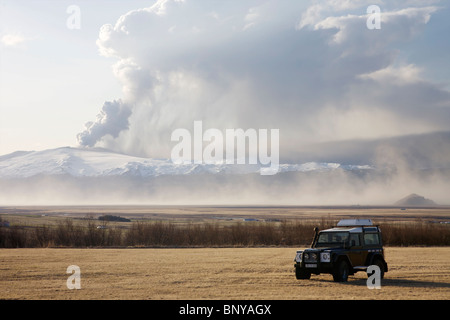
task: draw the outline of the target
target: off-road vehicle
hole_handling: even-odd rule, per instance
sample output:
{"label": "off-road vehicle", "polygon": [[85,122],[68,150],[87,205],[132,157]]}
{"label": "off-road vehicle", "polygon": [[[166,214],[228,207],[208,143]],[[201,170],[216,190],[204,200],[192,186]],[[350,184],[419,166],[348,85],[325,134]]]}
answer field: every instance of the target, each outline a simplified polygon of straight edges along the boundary
{"label": "off-road vehicle", "polygon": [[346,219],[338,222],[336,226],[330,229],[323,230],[319,232],[318,228],[314,229],[315,233],[311,248],[297,251],[294,261],[295,273],[297,279],[310,279],[311,274],[317,274],[325,273],[332,274],[334,281],[339,282],[346,282],[349,276],[359,271],[363,271],[367,272],[367,268],[371,265],[379,266],[381,273],[380,275],[383,279],[384,273],[388,271],[388,267],[384,257],[384,252],[382,244],[381,229],[377,226],[373,225],[371,219]]}

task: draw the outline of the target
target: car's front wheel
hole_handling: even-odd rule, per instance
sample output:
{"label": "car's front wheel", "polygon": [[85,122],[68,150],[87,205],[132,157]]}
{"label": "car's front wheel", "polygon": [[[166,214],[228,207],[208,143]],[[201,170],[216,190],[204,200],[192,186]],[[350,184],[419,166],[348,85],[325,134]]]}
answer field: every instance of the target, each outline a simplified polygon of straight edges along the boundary
{"label": "car's front wheel", "polygon": [[296,278],[297,280],[306,279],[310,279],[311,275],[311,273],[307,271],[306,270],[299,267],[296,267],[295,270]]}
{"label": "car's front wheel", "polygon": [[348,278],[349,275],[350,267],[347,261],[343,260],[341,260],[333,272],[333,278],[335,282],[347,282]]}

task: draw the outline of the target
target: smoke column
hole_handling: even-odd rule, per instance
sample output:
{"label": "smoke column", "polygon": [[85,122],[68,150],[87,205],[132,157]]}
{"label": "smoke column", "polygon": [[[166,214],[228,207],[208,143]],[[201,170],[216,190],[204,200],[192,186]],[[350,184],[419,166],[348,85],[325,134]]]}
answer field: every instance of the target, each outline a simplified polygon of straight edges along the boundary
{"label": "smoke column", "polygon": [[105,102],[95,122],[89,122],[85,124],[85,130],[77,135],[77,138],[80,146],[87,147],[92,147],[104,137],[109,134],[114,138],[118,137],[121,131],[127,129],[129,125],[128,119],[132,112],[130,108],[120,100],[115,100],[111,102]]}

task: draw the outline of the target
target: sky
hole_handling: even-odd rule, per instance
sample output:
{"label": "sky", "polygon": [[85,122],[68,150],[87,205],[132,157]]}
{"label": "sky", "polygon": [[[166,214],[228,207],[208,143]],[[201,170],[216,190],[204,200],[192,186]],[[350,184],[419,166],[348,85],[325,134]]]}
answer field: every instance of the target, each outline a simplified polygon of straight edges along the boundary
{"label": "sky", "polygon": [[[201,120],[205,128],[280,129],[280,156],[286,158],[306,145],[317,143],[386,138],[448,130],[450,121],[450,6],[448,1],[326,0],[322,1],[270,0],[221,1],[217,0],[103,1],[40,1],[0,0],[0,155],[20,150],[41,150],[63,146],[84,147],[102,147],[126,154],[168,159],[172,146],[169,135],[177,128],[192,129],[194,121]],[[380,29],[369,29],[366,22],[372,17],[366,10],[371,4],[380,7]]]}

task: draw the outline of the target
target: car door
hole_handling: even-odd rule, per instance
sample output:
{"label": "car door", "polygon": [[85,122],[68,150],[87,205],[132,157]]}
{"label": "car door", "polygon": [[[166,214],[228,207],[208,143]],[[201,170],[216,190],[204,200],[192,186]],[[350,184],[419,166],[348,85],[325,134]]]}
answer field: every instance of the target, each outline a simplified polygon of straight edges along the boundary
{"label": "car door", "polygon": [[369,253],[371,254],[376,253],[382,253],[381,240],[380,234],[375,232],[365,232],[363,235],[363,240],[364,252],[366,252],[366,258]]}
{"label": "car door", "polygon": [[361,240],[362,240],[359,233],[351,233],[349,239],[349,251],[348,255],[351,261],[353,267],[359,266],[363,266],[365,262],[365,257],[363,253]]}

